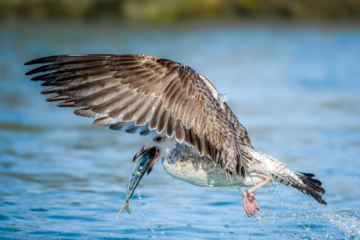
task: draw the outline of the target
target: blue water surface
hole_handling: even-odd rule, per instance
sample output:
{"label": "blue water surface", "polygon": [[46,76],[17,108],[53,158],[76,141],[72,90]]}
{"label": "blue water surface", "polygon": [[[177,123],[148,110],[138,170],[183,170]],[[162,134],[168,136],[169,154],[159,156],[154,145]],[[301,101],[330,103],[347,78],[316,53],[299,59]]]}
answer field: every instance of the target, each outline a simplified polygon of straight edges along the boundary
{"label": "blue water surface", "polygon": [[[72,25],[47,23],[49,24],[2,24],[0,31],[0,238],[105,239],[117,238],[134,239],[360,239],[360,31],[358,27],[295,25],[266,25],[248,24],[213,27],[158,27],[103,25]],[[44,101],[46,97],[39,94],[44,88],[23,74],[33,67],[23,65],[26,61],[50,55],[77,53],[143,53],[171,59],[187,64],[211,80],[220,92],[229,94],[228,103],[248,130],[254,147],[283,161],[293,170],[315,173],[327,191],[324,197],[328,204],[324,206],[293,188],[273,183],[258,190],[257,197],[261,210],[257,217],[249,219],[243,210],[241,193],[245,188],[201,188],[173,179],[158,164],[150,175],[144,177],[130,202],[131,215],[124,213],[116,220],[117,212],[124,202],[127,181],[133,169],[132,158],[145,142],[146,138],[114,131],[91,125],[92,120],[75,116],[70,109],[62,109]]]}

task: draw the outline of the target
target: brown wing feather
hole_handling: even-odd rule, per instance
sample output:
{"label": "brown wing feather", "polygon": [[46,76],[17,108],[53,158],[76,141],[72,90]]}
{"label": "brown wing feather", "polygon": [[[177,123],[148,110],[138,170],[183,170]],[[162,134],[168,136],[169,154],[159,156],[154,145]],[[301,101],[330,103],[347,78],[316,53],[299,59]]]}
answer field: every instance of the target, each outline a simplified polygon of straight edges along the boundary
{"label": "brown wing feather", "polygon": [[41,93],[57,93],[56,97],[49,98],[50,101],[63,100],[58,106],[84,107],[75,111],[77,115],[97,118],[93,124],[109,126],[114,129],[122,129],[127,126],[126,122],[134,122],[127,130],[131,132],[136,132],[136,126],[148,126],[150,130],[156,129],[159,133],[165,129],[169,138],[174,136],[180,142],[184,141],[188,144],[197,147],[200,154],[207,153],[215,164],[219,164],[228,172],[235,171],[243,176],[245,175],[245,164],[242,158],[240,145],[244,144],[251,146],[245,130],[227,106],[221,106],[199,74],[189,67],[179,63],[145,55],[64,55],[43,58],[31,61],[25,64],[47,64],[26,73],[28,75],[43,72],[49,72],[32,78],[32,80],[43,81],[43,86],[54,86]]}
{"label": "brown wing feather", "polygon": [[[237,118],[230,108],[226,102],[221,102],[221,107],[224,112],[226,116],[232,123],[236,130],[239,141],[246,145],[250,147],[252,147],[246,128],[241,124],[239,122]],[[200,77],[207,86],[214,96],[214,97],[218,97],[220,94],[216,89],[214,85],[205,77],[203,75],[199,74]]]}
{"label": "brown wing feather", "polygon": [[237,132],[237,136],[240,141],[246,145],[252,147],[250,139],[249,139],[247,131],[245,127],[240,123],[239,122],[237,118],[230,108],[227,103],[225,103],[225,102],[221,104],[221,106],[228,119],[233,123],[235,128]]}

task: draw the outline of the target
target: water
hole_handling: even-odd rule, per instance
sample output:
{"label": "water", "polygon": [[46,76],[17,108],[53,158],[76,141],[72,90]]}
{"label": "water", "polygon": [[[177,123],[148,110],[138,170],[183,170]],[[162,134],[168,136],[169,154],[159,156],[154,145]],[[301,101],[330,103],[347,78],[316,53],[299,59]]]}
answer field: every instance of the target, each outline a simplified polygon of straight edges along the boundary
{"label": "water", "polygon": [[[214,28],[159,28],[108,26],[70,26],[58,24],[18,25],[3,25],[0,29],[0,82],[0,236],[7,238],[56,238],[71,239],[78,238],[177,239],[181,238],[198,239],[360,239],[360,160],[360,32],[357,27],[236,25]],[[150,175],[143,178],[130,203],[131,215],[123,214],[116,220],[116,215],[125,198],[125,187],[133,169],[132,158],[147,139],[91,125],[91,120],[74,116],[71,110],[56,108],[54,104],[46,103],[39,92],[44,89],[23,75],[32,67],[22,66],[24,62],[43,56],[72,53],[142,53],[173,59],[187,64],[210,79],[220,92],[229,94],[229,103],[241,122],[246,126],[253,144],[257,149],[269,153],[285,162],[294,170],[315,173],[327,191],[324,197],[329,205],[325,207],[293,188],[272,184],[259,190],[257,196],[261,211],[254,220],[247,217],[242,207],[241,188],[199,188],[172,178],[158,164]]]}

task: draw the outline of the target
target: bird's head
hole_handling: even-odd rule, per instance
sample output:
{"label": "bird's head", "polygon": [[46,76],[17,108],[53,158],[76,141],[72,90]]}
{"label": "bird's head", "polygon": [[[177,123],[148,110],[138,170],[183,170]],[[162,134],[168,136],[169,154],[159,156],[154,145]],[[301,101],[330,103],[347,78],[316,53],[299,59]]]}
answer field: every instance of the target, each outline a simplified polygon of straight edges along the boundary
{"label": "bird's head", "polygon": [[147,142],[134,157],[133,161],[146,155],[149,157],[150,165],[148,169],[147,174],[149,174],[159,159],[166,158],[175,147],[176,149],[177,141],[173,138],[167,138],[166,133],[162,133],[158,134],[155,130],[150,136]]}

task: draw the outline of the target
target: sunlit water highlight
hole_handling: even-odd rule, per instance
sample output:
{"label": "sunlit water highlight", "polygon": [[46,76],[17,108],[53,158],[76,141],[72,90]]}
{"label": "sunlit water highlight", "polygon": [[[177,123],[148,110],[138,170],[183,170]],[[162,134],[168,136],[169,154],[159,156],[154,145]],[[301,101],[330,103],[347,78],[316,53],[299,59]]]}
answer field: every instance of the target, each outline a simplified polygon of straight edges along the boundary
{"label": "sunlit water highlight", "polygon": [[[236,26],[211,29],[158,29],[93,26],[33,25],[2,26],[0,38],[0,101],[0,237],[20,238],[77,238],[180,239],[360,239],[360,160],[360,44],[360,31],[355,28],[341,28],[277,26]],[[221,93],[228,93],[230,105],[249,132],[253,145],[258,149],[268,153],[288,164],[294,170],[315,173],[327,191],[324,197],[329,207],[322,206],[312,199],[292,188],[273,184],[259,190],[256,196],[262,212],[254,219],[248,219],[242,207],[241,188],[199,188],[172,178],[158,165],[149,176],[144,177],[130,202],[131,215],[124,213],[116,220],[116,215],[125,198],[125,187],[133,169],[132,157],[142,146],[146,138],[108,130],[102,127],[91,126],[91,120],[74,116],[69,109],[60,109],[45,101],[39,92],[44,89],[23,74],[31,68],[23,66],[24,61],[49,55],[72,53],[143,53],[173,59],[187,64],[210,79]]]}

